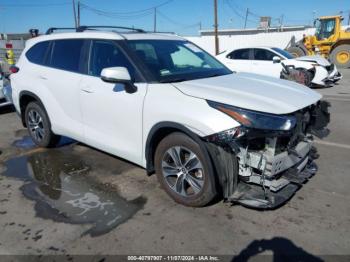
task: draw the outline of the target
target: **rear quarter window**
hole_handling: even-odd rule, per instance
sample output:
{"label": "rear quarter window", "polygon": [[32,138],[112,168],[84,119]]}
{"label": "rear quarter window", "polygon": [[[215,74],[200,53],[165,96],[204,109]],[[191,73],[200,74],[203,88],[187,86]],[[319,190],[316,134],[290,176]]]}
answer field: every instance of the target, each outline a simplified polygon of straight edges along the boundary
{"label": "rear quarter window", "polygon": [[29,49],[26,53],[26,56],[29,61],[33,63],[41,65],[45,64],[45,59],[48,49],[50,41],[45,41],[45,42],[41,42],[36,44]]}
{"label": "rear quarter window", "polygon": [[83,49],[84,41],[83,39],[69,39],[67,40],[57,40],[53,41],[53,44],[51,53],[50,66],[55,68],[73,72],[81,72],[80,65],[80,60],[82,53]]}

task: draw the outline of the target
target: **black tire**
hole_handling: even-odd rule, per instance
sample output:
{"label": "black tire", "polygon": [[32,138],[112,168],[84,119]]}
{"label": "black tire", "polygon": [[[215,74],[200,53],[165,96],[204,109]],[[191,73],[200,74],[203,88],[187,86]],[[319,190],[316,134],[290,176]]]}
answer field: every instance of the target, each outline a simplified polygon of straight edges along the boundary
{"label": "black tire", "polygon": [[300,72],[303,76],[303,81],[301,82],[300,83],[308,87],[311,87],[312,85],[313,73],[307,70],[303,69],[299,69]]}
{"label": "black tire", "polygon": [[[330,54],[330,61],[340,68],[349,68],[350,66],[350,45],[348,44],[345,44],[341,45],[332,50]],[[343,60],[342,60],[336,57],[341,53],[345,54],[343,55],[345,59]]]}
{"label": "black tire", "polygon": [[302,48],[294,46],[292,47],[290,47],[286,50],[292,55],[294,56],[292,57],[299,57],[304,56],[306,55],[305,51]]}
{"label": "black tire", "polygon": [[[53,147],[57,145],[61,137],[56,135],[52,132],[51,128],[51,124],[48,116],[45,110],[41,104],[37,102],[30,102],[27,106],[25,110],[25,122],[29,133],[34,143],[40,147],[48,148]],[[34,114],[35,113],[41,118],[41,122],[36,126],[39,126],[42,131],[42,135],[36,135],[34,130],[36,130],[31,123],[32,123],[30,119],[30,115]]]}
{"label": "black tire", "polygon": [[[176,202],[186,206],[197,207],[203,207],[213,200],[217,193],[216,190],[216,185],[212,164],[206,157],[199,144],[183,133],[176,132],[171,134],[163,139],[158,146],[155,153],[155,167],[159,183],[160,183],[162,187]],[[197,175],[186,171],[187,176],[194,177],[202,181],[202,185],[200,191],[196,193],[194,191],[190,194],[184,196],[172,189],[169,181],[170,177],[165,178],[162,165],[164,159],[169,156],[167,151],[174,147],[181,147],[184,154],[189,150],[194,153],[202,167],[198,172],[200,173],[200,178],[196,177]],[[187,191],[191,191],[192,188],[185,178],[184,185],[188,185]],[[174,186],[180,178],[175,176],[174,178]]]}

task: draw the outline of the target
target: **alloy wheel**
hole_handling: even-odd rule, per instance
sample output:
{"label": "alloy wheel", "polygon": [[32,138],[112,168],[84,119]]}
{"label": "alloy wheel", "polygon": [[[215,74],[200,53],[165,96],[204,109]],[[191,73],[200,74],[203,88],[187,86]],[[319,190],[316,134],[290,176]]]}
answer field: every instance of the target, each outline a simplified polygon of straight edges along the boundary
{"label": "alloy wheel", "polygon": [[184,147],[180,146],[174,146],[167,150],[163,157],[162,164],[162,172],[164,177],[167,184],[173,191],[182,196],[185,197],[197,195],[203,189],[204,183],[204,175],[203,166],[200,160],[197,155],[190,150]]}
{"label": "alloy wheel", "polygon": [[45,131],[42,117],[37,111],[32,109],[28,113],[28,123],[29,129],[34,139],[39,142],[42,141],[45,136]]}

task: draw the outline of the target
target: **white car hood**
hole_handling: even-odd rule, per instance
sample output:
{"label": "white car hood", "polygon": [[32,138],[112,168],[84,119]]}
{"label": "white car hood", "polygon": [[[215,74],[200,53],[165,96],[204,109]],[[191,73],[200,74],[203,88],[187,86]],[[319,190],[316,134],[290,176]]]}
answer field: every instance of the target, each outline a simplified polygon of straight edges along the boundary
{"label": "white car hood", "polygon": [[314,62],[322,66],[329,66],[330,64],[328,60],[321,56],[315,55],[313,56],[306,56],[295,58],[297,60],[301,61]]}
{"label": "white car hood", "polygon": [[180,91],[187,95],[230,105],[238,107],[257,111],[275,114],[286,114],[295,112],[310,105],[315,103],[323,97],[321,95],[310,89],[294,82],[253,74],[246,73],[233,73],[233,74],[216,77],[187,81],[174,84]]}

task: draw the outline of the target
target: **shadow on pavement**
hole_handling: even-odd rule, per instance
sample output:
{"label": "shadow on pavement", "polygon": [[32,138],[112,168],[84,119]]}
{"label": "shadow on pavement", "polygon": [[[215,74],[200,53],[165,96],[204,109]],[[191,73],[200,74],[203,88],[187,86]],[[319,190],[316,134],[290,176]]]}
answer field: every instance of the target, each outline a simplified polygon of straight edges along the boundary
{"label": "shadow on pavement", "polygon": [[0,104],[0,115],[11,113],[15,112],[15,109],[13,105],[1,106]]}
{"label": "shadow on pavement", "polygon": [[[265,258],[268,256],[272,256],[272,259],[267,261],[275,261],[273,262],[282,261],[297,261],[302,262],[306,261],[311,262],[320,262],[324,260],[307,252],[303,248],[296,246],[293,242],[288,239],[281,237],[276,237],[269,240],[264,239],[260,240],[255,240],[250,244],[235,257],[231,260],[234,262],[248,261],[249,259],[254,258],[253,261],[259,261],[256,256],[261,255],[266,251],[272,252],[272,254],[264,254]],[[263,258],[263,256],[260,257]],[[261,260],[267,260],[263,259]]]}

